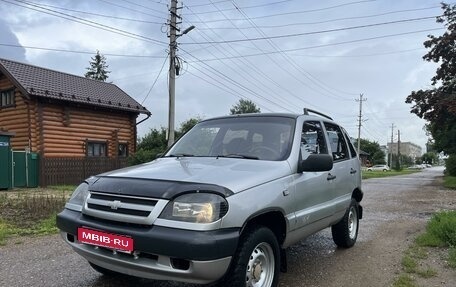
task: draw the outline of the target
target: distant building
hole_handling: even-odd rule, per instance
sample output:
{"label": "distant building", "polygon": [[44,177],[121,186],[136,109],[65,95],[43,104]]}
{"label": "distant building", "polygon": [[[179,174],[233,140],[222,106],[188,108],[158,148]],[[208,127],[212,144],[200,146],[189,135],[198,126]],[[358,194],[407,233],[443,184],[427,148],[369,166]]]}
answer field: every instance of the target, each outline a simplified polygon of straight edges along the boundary
{"label": "distant building", "polygon": [[[400,151],[401,155],[405,155],[410,157],[413,159],[415,159],[422,156],[422,150],[421,146],[418,145],[411,142],[400,142]],[[391,143],[387,143],[388,151],[388,152],[392,151],[392,154],[398,155],[398,144],[399,143],[395,142],[391,145]]]}

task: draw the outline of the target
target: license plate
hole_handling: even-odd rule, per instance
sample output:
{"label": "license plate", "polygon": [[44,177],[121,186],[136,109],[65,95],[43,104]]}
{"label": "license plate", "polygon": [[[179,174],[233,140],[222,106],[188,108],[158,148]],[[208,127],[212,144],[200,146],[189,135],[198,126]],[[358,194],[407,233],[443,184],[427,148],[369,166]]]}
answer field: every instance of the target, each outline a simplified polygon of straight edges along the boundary
{"label": "license plate", "polygon": [[78,230],[78,239],[80,242],[112,249],[127,252],[133,252],[133,238],[128,236],[109,233],[81,227]]}

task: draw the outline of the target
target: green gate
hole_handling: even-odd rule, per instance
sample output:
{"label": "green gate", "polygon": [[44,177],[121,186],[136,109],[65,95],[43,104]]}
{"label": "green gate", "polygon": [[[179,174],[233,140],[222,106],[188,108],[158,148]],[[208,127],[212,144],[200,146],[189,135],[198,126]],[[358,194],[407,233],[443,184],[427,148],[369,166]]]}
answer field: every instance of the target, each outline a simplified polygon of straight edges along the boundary
{"label": "green gate", "polygon": [[0,189],[9,189],[12,187],[11,184],[11,154],[9,142],[9,137],[4,136],[0,136]]}
{"label": "green gate", "polygon": [[10,145],[10,138],[15,134],[3,132],[0,132],[0,189],[8,189],[12,188],[12,157]]}
{"label": "green gate", "polygon": [[14,187],[38,187],[38,153],[31,153],[24,151],[13,151],[13,160],[14,170],[13,168]]}

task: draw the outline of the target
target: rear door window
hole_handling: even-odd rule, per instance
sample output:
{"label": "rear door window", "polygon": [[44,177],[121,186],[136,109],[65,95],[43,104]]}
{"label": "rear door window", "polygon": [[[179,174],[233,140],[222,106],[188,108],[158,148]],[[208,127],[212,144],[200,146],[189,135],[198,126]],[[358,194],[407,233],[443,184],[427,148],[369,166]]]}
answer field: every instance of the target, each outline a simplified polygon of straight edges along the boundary
{"label": "rear door window", "polygon": [[325,126],[333,158],[334,161],[340,161],[345,160],[350,158],[350,153],[349,155],[347,143],[344,135],[340,127],[334,124],[330,123],[324,123]]}

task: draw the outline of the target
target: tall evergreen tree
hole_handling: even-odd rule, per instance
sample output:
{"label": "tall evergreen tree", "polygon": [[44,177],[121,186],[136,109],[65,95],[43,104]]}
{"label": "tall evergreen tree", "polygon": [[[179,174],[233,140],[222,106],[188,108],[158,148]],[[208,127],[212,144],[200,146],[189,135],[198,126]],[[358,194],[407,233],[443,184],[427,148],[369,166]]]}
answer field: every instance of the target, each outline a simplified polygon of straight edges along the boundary
{"label": "tall evergreen tree", "polygon": [[88,78],[100,81],[106,81],[108,77],[108,73],[110,73],[111,72],[106,69],[109,67],[106,62],[106,58],[104,55],[100,54],[98,50],[95,56],[91,58],[91,59],[90,63],[89,61],[90,67],[86,68],[88,71],[83,75],[87,78]]}

